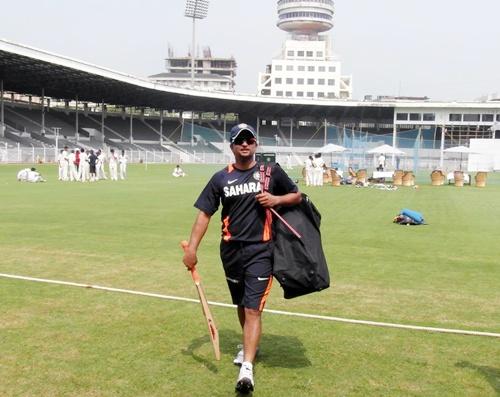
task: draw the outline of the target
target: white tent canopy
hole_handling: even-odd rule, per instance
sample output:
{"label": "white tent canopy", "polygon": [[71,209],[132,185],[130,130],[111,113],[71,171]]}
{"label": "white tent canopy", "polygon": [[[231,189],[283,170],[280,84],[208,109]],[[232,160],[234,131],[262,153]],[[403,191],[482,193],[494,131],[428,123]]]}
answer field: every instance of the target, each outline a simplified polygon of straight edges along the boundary
{"label": "white tent canopy", "polygon": [[476,151],[472,150],[468,147],[464,146],[455,146],[457,147],[452,147],[444,150],[444,152],[451,153],[469,154],[473,153],[477,153]]}
{"label": "white tent canopy", "polygon": [[406,155],[406,153],[394,147],[387,144],[386,144],[379,146],[367,151],[366,153],[371,154],[389,154],[402,155]]}
{"label": "white tent canopy", "polygon": [[463,153],[464,154],[472,154],[477,153],[477,152],[465,146],[455,146],[457,147],[453,147],[443,150],[443,152],[450,153],[460,154],[460,170],[462,170]]}
{"label": "white tent canopy", "polygon": [[342,146],[330,143],[320,148],[315,152],[317,153],[336,153],[343,152],[347,150],[346,148]]}

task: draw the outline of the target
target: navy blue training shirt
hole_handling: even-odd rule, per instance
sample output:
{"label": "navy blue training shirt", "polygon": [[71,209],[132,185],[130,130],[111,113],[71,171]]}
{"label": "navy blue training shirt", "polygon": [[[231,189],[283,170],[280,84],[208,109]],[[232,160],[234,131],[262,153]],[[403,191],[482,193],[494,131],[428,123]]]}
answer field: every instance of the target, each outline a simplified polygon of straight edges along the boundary
{"label": "navy blue training shirt", "polygon": [[[270,240],[270,231],[271,225],[266,222],[266,211],[254,197],[261,192],[259,164],[257,164],[249,170],[240,170],[231,165],[213,175],[195,203],[195,207],[211,216],[218,210],[219,204],[222,204],[221,222],[222,236],[223,241],[258,242]],[[269,192],[274,195],[282,195],[297,192],[298,188],[279,165],[274,165],[272,170],[269,188]]]}

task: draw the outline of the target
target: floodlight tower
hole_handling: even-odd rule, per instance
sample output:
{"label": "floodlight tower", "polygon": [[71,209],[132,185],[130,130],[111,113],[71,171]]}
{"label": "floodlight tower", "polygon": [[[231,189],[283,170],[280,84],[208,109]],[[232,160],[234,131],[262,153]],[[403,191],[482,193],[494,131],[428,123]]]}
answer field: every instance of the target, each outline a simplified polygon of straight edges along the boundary
{"label": "floodlight tower", "polygon": [[192,18],[192,38],[191,61],[191,82],[192,88],[194,88],[195,74],[195,23],[196,19],[203,19],[207,17],[208,11],[209,0],[187,0],[186,3],[185,16],[191,18]]}

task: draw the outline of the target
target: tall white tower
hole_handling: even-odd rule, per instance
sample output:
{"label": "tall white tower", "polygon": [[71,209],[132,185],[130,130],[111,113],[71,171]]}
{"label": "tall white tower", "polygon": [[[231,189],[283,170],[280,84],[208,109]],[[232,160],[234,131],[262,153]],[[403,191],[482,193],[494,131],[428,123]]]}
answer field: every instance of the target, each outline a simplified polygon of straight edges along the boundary
{"label": "tall white tower", "polygon": [[334,5],[332,0],[285,1],[278,1],[278,19],[277,26],[285,32],[309,35],[316,35],[319,33],[329,31],[333,26]]}
{"label": "tall white tower", "polygon": [[289,33],[280,53],[267,68],[266,73],[259,73],[258,95],[268,96],[319,99],[325,98],[332,99],[338,98],[347,99],[352,97],[351,76],[341,76],[341,62],[334,58],[328,34],[320,34],[328,31],[333,28],[334,5],[333,0],[279,0],[277,5],[278,17],[277,27]]}

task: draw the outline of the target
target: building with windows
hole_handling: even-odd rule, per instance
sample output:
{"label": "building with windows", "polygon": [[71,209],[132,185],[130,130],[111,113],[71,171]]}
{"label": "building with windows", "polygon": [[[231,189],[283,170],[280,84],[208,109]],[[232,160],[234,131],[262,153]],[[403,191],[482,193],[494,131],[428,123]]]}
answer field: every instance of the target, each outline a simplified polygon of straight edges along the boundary
{"label": "building with windows", "polygon": [[315,99],[350,99],[352,95],[351,76],[343,76],[341,72],[341,62],[333,56],[332,48],[329,36],[321,33],[329,31],[333,26],[334,5],[332,0],[310,0],[306,1],[290,0],[278,0],[278,18],[277,26],[291,35],[285,42],[279,55],[268,65],[265,73],[259,73],[258,94],[264,96]]}
{"label": "building with windows", "polygon": [[228,58],[214,57],[212,56],[210,48],[206,47],[203,51],[203,56],[195,56],[195,78],[194,87],[191,80],[191,56],[178,57],[174,56],[172,49],[169,49],[169,55],[166,59],[166,72],[160,73],[148,77],[153,82],[170,86],[185,88],[192,88],[209,91],[228,92],[234,92],[235,88],[235,80],[237,64],[233,57]]}

